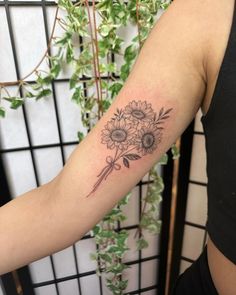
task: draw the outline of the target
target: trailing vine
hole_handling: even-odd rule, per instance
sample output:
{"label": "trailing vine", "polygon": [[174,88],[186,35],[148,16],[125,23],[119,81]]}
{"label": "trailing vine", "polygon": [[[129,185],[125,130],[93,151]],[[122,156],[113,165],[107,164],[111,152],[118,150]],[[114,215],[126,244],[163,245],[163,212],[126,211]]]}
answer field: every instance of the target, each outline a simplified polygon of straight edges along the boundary
{"label": "trailing vine", "polygon": [[[85,0],[74,2],[70,0],[59,0],[57,6],[52,30],[47,49],[40,60],[32,71],[20,80],[0,83],[0,117],[5,117],[7,113],[7,108],[3,102],[8,103],[10,108],[17,109],[28,99],[38,100],[48,96],[52,95],[51,84],[63,71],[65,65],[70,65],[72,72],[69,81],[69,87],[73,92],[71,100],[80,107],[83,125],[89,131],[107,110],[111,104],[115,96],[119,93],[131,70],[138,53],[155,22],[155,18],[159,10],[167,8],[172,0],[130,0],[126,2],[122,0],[99,0],[98,2]],[[120,223],[127,218],[121,209],[128,204],[131,193],[116,205],[106,217],[90,231],[97,244],[97,251],[91,254],[91,258],[98,262],[97,275],[106,275],[107,287],[115,294],[123,294],[129,281],[122,279],[122,273],[128,266],[121,261],[129,249],[127,245],[129,234],[127,230],[120,230]],[[164,188],[163,180],[158,173],[159,166],[167,164],[168,158],[166,153],[158,163],[149,171],[147,190],[142,208],[141,217],[135,236],[138,250],[148,247],[148,242],[145,238],[145,231],[156,235],[160,233],[161,227],[161,220],[159,220],[159,207],[162,200],[161,194]],[[137,29],[137,35],[129,42],[128,46],[124,47],[125,41],[120,32],[121,28],[127,28],[135,25]],[[48,72],[41,70],[40,66],[45,59],[50,66]],[[54,35],[56,26],[60,26],[63,31],[62,35],[58,37]],[[179,153],[174,144],[171,149],[174,158],[179,158]],[[17,85],[16,93],[12,96],[7,87]],[[37,76],[36,80],[32,82],[26,81],[33,73]],[[49,52],[52,46],[56,47],[56,54],[50,56]],[[78,135],[79,142],[84,138],[85,134],[79,130]],[[122,58],[122,65],[118,68],[116,57]],[[65,16],[60,16],[60,11],[66,11]]]}

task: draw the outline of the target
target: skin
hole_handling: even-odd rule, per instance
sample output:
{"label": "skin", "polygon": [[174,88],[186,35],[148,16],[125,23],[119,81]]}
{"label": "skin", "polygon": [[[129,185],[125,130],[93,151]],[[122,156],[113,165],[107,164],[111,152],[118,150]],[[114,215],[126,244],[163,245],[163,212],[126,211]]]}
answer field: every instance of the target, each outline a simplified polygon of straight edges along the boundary
{"label": "skin", "polygon": [[[188,126],[201,107],[205,114],[208,109],[224,51],[229,30],[233,7],[233,0],[229,0],[222,6],[222,0],[175,0],[161,17],[152,31],[144,46],[126,83],[107,112],[74,151],[63,169],[52,181],[17,198],[0,208],[0,275],[65,248],[77,241],[105,216],[128,191],[139,181],[170,147]],[[161,108],[172,109],[169,117],[165,122],[161,142],[153,152],[131,162],[129,168],[125,167],[112,171],[106,180],[101,183],[92,194],[88,196],[97,180],[98,173],[103,169],[106,157],[111,154],[106,144],[101,143],[101,134],[107,123],[114,115],[117,109],[123,109],[133,100],[145,101],[150,104],[155,112],[159,112]],[[208,246],[209,267],[216,287],[220,295],[232,295],[236,287],[236,273],[235,266],[218,251],[209,238]]]}

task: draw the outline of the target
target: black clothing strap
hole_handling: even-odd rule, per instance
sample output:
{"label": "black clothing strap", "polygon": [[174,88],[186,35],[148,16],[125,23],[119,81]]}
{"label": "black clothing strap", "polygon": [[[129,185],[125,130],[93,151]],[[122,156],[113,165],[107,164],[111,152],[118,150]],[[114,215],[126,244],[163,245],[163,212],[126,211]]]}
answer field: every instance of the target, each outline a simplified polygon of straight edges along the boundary
{"label": "black clothing strap", "polygon": [[208,218],[206,227],[211,238],[219,250],[236,265],[236,4],[234,4],[234,10],[230,33],[226,49],[219,73],[209,109],[206,115],[201,117],[206,141],[205,145],[207,156],[207,170],[208,182],[207,186],[208,200]]}

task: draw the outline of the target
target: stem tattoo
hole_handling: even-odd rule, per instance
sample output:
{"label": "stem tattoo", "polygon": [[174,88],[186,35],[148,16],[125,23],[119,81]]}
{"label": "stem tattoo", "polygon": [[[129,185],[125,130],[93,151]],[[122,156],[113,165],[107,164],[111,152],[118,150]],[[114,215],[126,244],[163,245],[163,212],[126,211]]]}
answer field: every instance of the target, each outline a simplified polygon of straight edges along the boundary
{"label": "stem tattoo", "polygon": [[113,156],[109,154],[106,158],[106,164],[97,176],[98,178],[91,191],[87,196],[88,197],[95,192],[102,182],[106,180],[109,175],[115,170],[120,170],[123,164],[124,167],[129,168],[131,161],[135,161],[148,154],[152,154],[157,148],[161,142],[163,129],[164,129],[163,124],[168,117],[169,119],[169,113],[171,112],[172,108],[166,110],[162,107],[158,113],[153,111],[151,104],[144,101],[137,101],[133,100],[122,109],[117,109],[110,121],[108,121],[101,133],[101,143],[106,144],[108,149],[114,150]]}

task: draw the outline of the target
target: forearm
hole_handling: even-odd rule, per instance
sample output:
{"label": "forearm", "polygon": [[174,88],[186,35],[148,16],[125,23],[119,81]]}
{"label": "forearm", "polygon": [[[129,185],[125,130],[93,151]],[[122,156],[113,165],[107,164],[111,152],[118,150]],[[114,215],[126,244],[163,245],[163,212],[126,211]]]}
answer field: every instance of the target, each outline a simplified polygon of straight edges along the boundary
{"label": "forearm", "polygon": [[51,225],[52,219],[48,213],[51,211],[47,208],[49,199],[50,185],[47,184],[26,193],[16,198],[0,208],[0,275],[6,272],[16,269],[17,267],[25,265],[27,262],[35,260],[40,253],[47,255],[48,251],[45,241],[50,238]]}

